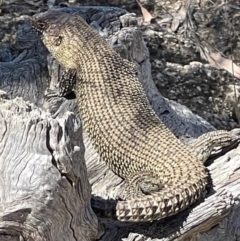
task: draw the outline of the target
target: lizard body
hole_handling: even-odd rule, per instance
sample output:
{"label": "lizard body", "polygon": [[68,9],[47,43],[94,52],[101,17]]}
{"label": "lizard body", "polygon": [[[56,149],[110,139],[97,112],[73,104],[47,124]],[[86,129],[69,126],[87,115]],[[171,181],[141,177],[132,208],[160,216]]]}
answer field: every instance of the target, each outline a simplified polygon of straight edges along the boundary
{"label": "lizard body", "polygon": [[152,109],[137,76],[132,63],[121,58],[97,32],[90,28],[86,22],[79,16],[51,11],[33,16],[32,24],[42,33],[42,38],[45,45],[62,66],[76,73],[76,84],[75,91],[78,102],[83,125],[101,157],[116,174],[125,179],[128,186],[125,195],[125,200],[119,201],[116,206],[116,218],[122,221],[143,221],[156,220],[176,214],[198,200],[206,191],[208,175],[203,163],[210,153],[213,146],[219,144],[228,144],[239,137],[239,130],[230,132],[224,131],[217,131],[206,134],[195,145],[199,149],[196,155],[194,151],[194,146],[190,149],[180,142],[162,122]]}

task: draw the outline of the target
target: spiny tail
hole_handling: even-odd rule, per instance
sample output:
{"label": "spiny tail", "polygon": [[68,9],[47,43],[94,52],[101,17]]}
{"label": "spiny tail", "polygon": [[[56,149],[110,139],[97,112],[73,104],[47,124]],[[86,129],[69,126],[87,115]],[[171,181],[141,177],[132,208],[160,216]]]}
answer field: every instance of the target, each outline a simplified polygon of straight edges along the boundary
{"label": "spiny tail", "polygon": [[149,195],[144,195],[138,198],[134,198],[123,201],[109,200],[104,200],[100,198],[92,197],[92,207],[98,216],[107,218],[111,218],[126,222],[142,222],[155,220],[159,220],[176,214],[185,209],[205,195],[207,182],[207,176],[206,179],[199,179],[198,184],[197,182],[193,182],[184,186],[179,187],[178,185],[170,187],[172,189],[165,188],[158,192],[152,193]]}

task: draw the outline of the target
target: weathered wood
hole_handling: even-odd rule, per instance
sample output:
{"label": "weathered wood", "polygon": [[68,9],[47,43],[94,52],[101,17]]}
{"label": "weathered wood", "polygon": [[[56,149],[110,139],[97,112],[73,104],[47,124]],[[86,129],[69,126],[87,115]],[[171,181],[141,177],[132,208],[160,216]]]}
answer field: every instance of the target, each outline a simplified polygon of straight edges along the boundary
{"label": "weathered wood", "polygon": [[89,204],[91,196],[91,189],[87,177],[87,172],[84,157],[84,148],[82,138],[82,133],[81,124],[74,114],[69,112],[65,113],[63,117],[54,119],[36,107],[32,104],[28,104],[21,99],[17,98],[11,101],[7,100],[1,102],[0,119],[1,126],[0,133],[0,198],[1,202],[0,215],[0,241],[6,234],[29,240],[47,240],[51,241],[60,240],[94,240],[102,233],[98,233],[98,221]]}
{"label": "weathered wood", "polygon": [[[12,114],[7,118],[1,111],[2,123],[15,123],[14,127],[5,132],[3,128],[1,134],[9,138],[10,134],[14,136],[11,140],[9,148],[2,143],[4,139],[0,138],[0,170],[9,179],[3,178],[0,185],[0,193],[6,194],[8,189],[15,190],[15,186],[10,177],[14,176],[22,186],[17,186],[18,193],[10,196],[12,200],[17,200],[17,204],[10,210],[8,215],[0,210],[0,234],[17,235],[31,239],[31,235],[45,235],[44,239],[33,238],[36,240],[63,240],[67,237],[71,240],[90,240],[90,236],[95,237],[102,232],[97,233],[98,224],[89,206],[89,186],[86,177],[83,155],[84,149],[81,136],[81,126],[78,120],[78,113],[75,99],[65,99],[57,96],[57,85],[61,71],[60,67],[51,56],[47,56],[46,51],[39,40],[27,23],[21,31],[21,49],[18,45],[19,39],[17,38],[14,52],[16,61],[10,61],[0,62],[0,88],[11,99],[21,95],[23,107],[19,107],[19,99],[9,100],[7,109]],[[117,240],[172,240],[176,238],[180,240],[196,240],[200,241],[215,240],[233,240],[234,234],[238,235],[239,223],[237,219],[239,212],[239,164],[239,148],[231,151],[209,164],[210,175],[213,180],[214,186],[204,201],[195,205],[179,215],[156,222],[149,223],[125,224],[102,219],[107,228],[105,234],[100,238],[104,241]],[[183,106],[163,98],[156,88],[151,77],[151,69],[148,51],[142,39],[141,32],[137,29],[135,17],[118,8],[108,8],[80,7],[78,8],[63,8],[58,10],[79,14],[85,18],[91,26],[95,27],[102,36],[106,37],[112,46],[124,57],[138,64],[139,78],[153,107],[158,115],[174,133],[178,137],[195,137],[214,128]],[[88,139],[84,132],[85,156],[87,164],[88,176],[94,195],[100,196],[103,200],[107,198],[115,198],[123,185],[122,180],[114,174],[100,161],[98,156]],[[21,224],[17,223],[10,227],[4,222],[3,217],[21,216],[21,209],[28,213]],[[42,201],[44,190],[48,186],[51,191],[52,200],[46,203]],[[30,202],[25,196],[22,200],[24,208],[18,198],[25,193],[29,193],[30,198],[39,195],[37,200]],[[29,168],[29,173],[22,177],[20,168],[22,165]],[[21,143],[25,154],[21,156],[18,147]],[[32,107],[35,103],[39,108],[33,107],[29,108],[25,101],[30,101]],[[37,129],[34,133],[28,132],[27,126]],[[36,175],[36,183],[32,186],[32,174]],[[4,208],[6,200],[2,196],[0,200]],[[0,103],[2,112],[6,104]],[[38,216],[38,220],[33,219],[34,215]],[[46,226],[47,220],[52,226]],[[21,50],[26,48],[25,55]],[[6,153],[6,158],[1,154]],[[7,53],[11,54],[11,48]],[[52,90],[47,91],[48,87]]]}

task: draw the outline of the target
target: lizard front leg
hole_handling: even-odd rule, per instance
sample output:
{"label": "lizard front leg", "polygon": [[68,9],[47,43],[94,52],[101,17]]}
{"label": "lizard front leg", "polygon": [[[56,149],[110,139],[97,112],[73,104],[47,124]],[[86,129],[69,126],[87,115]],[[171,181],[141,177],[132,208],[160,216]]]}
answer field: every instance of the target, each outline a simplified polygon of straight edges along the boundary
{"label": "lizard front leg", "polygon": [[76,69],[65,69],[62,74],[59,83],[59,96],[65,96],[70,93],[70,92],[74,90],[76,82]]}

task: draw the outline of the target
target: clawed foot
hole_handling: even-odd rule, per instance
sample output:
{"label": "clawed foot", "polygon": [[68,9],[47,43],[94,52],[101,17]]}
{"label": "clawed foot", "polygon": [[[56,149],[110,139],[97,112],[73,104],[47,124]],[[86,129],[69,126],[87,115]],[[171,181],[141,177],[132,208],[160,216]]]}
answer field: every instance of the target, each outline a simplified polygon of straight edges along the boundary
{"label": "clawed foot", "polygon": [[237,141],[239,141],[240,139],[240,128],[236,128],[230,131],[229,132],[229,133],[231,137],[232,142]]}

